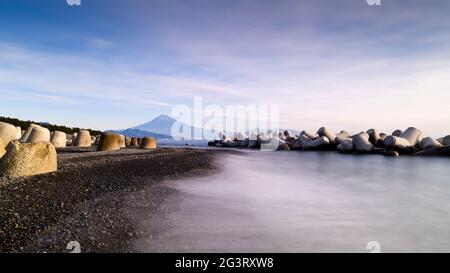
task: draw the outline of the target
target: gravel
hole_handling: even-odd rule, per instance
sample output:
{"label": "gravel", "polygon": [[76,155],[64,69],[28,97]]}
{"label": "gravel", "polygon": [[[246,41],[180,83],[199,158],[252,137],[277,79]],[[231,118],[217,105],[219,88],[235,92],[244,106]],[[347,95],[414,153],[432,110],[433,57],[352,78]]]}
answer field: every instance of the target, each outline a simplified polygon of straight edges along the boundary
{"label": "gravel", "polygon": [[92,148],[58,148],[58,172],[24,178],[14,178],[0,177],[0,252],[70,252],[65,248],[70,241],[77,241],[81,246],[81,252],[132,252],[131,243],[139,236],[139,232],[123,210],[128,196],[135,196],[136,200],[146,198],[144,189],[155,184],[155,191],[149,202],[157,206],[167,195],[172,194],[173,189],[162,187],[160,182],[167,178],[173,179],[191,176],[206,175],[215,169],[213,162],[216,155],[225,151],[203,149],[161,148],[151,151],[128,148],[112,152],[97,152]]}

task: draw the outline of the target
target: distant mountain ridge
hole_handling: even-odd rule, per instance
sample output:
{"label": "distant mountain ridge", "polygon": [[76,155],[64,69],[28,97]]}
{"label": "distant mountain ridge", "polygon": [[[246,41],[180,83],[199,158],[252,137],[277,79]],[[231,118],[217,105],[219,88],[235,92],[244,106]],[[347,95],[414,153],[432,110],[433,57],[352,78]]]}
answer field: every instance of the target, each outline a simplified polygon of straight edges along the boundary
{"label": "distant mountain ridge", "polygon": [[[148,122],[131,128],[129,129],[145,131],[163,135],[170,136],[172,139],[176,137],[172,135],[172,128],[174,124],[179,121],[167,115],[161,115]],[[190,134],[190,138],[194,138],[194,132],[201,135],[202,129],[197,128],[185,123],[180,123],[184,128],[191,132]]]}
{"label": "distant mountain ridge", "polygon": [[154,133],[159,134],[171,136],[172,125],[177,121],[173,118],[169,116],[165,115],[160,115],[154,119],[149,122],[130,128],[131,129],[135,129]]}
{"label": "distant mountain ridge", "polygon": [[[174,124],[179,121],[167,115],[160,115],[152,120],[143,124],[123,130],[111,130],[111,131],[122,134],[132,137],[146,137],[144,136],[153,137],[159,139],[173,139],[179,136],[172,136],[172,128]],[[190,133],[190,137],[187,139],[194,139],[195,132],[197,136],[201,136],[203,132],[201,128],[194,127],[190,125],[181,123],[184,129],[187,129]],[[296,130],[288,130],[295,134],[300,133]],[[233,135],[233,133],[228,133],[229,136]],[[249,134],[249,130],[245,133]],[[284,130],[278,129],[284,132]]]}

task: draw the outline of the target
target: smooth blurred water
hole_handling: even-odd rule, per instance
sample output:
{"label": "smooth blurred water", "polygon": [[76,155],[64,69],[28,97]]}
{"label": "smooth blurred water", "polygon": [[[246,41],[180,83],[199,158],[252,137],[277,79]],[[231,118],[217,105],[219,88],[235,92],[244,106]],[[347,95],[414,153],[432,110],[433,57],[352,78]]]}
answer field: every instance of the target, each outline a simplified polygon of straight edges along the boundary
{"label": "smooth blurred water", "polygon": [[368,252],[365,247],[369,241],[379,241],[382,252],[450,252],[450,158],[406,157],[395,158],[373,155],[360,156],[339,154],[331,152],[268,152],[246,151],[237,155],[225,154],[217,163],[221,169],[219,173],[206,177],[166,181],[165,183],[176,190],[177,194],[170,195],[159,208],[160,215],[142,219],[140,226],[149,232],[136,243],[136,249],[142,251],[186,251],[201,252],[206,251],[229,252]]}
{"label": "smooth blurred water", "polygon": [[207,147],[208,140],[166,140],[162,139],[157,141],[158,142],[158,146],[171,147],[191,146],[192,147]]}

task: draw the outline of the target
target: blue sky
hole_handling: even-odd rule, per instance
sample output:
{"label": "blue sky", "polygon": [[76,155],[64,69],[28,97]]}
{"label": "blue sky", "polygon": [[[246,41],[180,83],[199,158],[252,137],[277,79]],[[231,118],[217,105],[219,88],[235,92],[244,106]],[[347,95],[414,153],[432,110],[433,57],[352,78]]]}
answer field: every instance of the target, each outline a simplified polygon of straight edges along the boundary
{"label": "blue sky", "polygon": [[97,129],[126,128],[148,121],[160,114],[169,114],[173,105],[182,104],[193,105],[193,96],[202,96],[205,104],[276,104],[280,106],[281,127],[315,130],[323,124],[335,130],[347,129],[355,132],[373,127],[389,132],[394,129],[415,126],[423,129],[427,135],[439,136],[450,132],[450,1],[422,1],[382,0],[382,6],[368,6],[365,0],[299,0],[291,1],[183,0],[142,1],[138,0],[81,0],[82,6],[68,6],[65,0],[1,0],[0,5],[0,115]]}

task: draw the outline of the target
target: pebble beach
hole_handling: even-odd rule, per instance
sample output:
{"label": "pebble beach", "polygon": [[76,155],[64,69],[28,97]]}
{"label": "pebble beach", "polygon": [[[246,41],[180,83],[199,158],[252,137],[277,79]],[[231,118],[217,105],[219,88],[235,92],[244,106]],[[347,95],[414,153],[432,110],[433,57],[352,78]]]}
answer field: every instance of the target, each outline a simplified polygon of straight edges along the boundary
{"label": "pebble beach", "polygon": [[[137,201],[140,195],[145,194],[141,189],[156,186],[166,178],[175,179],[183,177],[198,176],[214,171],[213,162],[216,154],[224,151],[217,150],[161,148],[153,151],[128,148],[110,152],[97,152],[94,146],[90,148],[69,147],[58,150],[58,172],[28,177],[16,178],[0,177],[0,242],[0,252],[70,252],[65,248],[71,240],[80,243],[82,252],[131,252],[130,243],[138,237],[139,233],[122,212],[122,208],[126,206],[124,196],[135,196]],[[166,196],[171,194],[171,190],[164,187],[156,187],[149,202],[155,206]]]}

